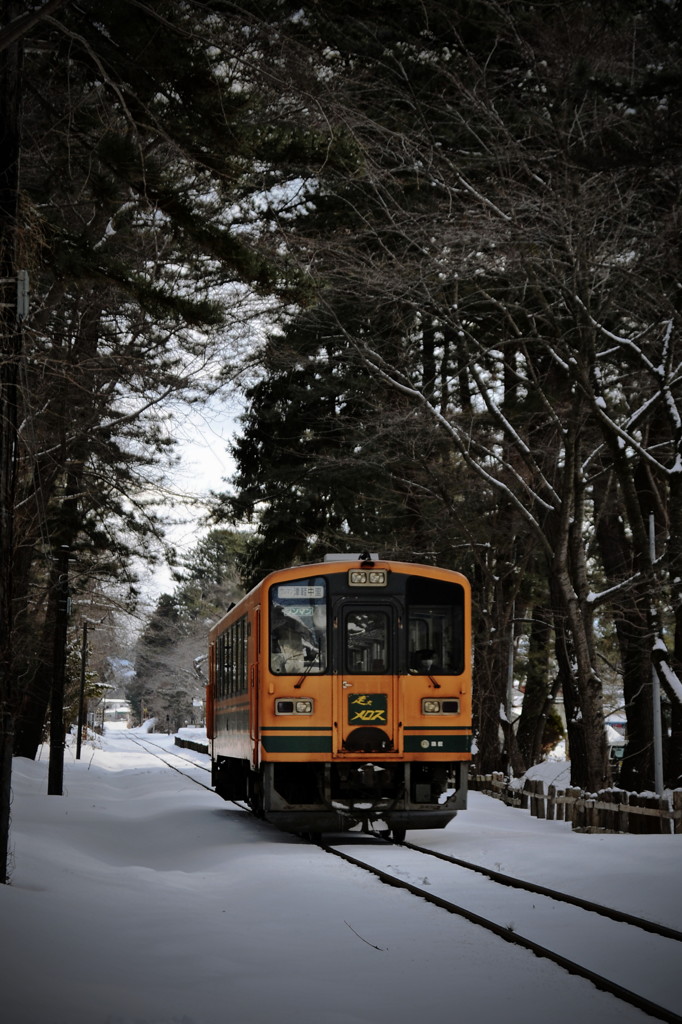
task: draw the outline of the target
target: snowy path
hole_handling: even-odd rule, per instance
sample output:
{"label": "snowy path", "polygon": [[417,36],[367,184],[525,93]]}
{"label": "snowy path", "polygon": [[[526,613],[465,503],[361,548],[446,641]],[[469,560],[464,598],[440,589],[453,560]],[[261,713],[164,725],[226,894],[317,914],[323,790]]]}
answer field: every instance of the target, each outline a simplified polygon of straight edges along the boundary
{"label": "snowy path", "polygon": [[[1,1006],[7,1024],[267,1024],[279,1020],[308,1024],[413,1024],[417,1019],[504,1020],[506,1024],[575,1024],[576,1014],[608,1024],[638,1024],[651,1019],[562,971],[462,921],[390,888],[293,837],[276,831],[171,771],[112,731],[97,751],[85,746],[80,763],[67,754],[64,797],[46,796],[47,763],[15,761],[12,841],[15,863],[11,885],[0,888]],[[678,882],[682,837],[578,835],[563,823],[540,822],[479,794],[472,794],[471,807],[442,832],[410,833],[414,840],[546,884],[553,884],[677,927],[682,919],[682,899]],[[657,982],[658,990],[677,990],[679,979],[663,970]],[[642,936],[642,957],[646,957],[651,939]]]}

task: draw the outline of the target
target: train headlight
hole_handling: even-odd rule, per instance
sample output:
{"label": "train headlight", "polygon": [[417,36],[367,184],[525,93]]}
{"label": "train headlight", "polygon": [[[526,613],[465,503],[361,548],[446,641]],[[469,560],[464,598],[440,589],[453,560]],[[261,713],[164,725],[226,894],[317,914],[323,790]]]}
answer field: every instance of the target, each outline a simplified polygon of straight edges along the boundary
{"label": "train headlight", "polygon": [[388,580],[388,571],[384,569],[354,569],[348,571],[348,582],[349,586],[376,587],[383,587],[387,586]]}
{"label": "train headlight", "polygon": [[314,702],[311,698],[297,699],[284,698],[275,700],[275,711],[277,715],[300,714],[308,715],[313,713]]}
{"label": "train headlight", "polygon": [[422,713],[427,714],[459,714],[459,700],[455,698],[443,698],[439,699],[429,698],[422,699]]}

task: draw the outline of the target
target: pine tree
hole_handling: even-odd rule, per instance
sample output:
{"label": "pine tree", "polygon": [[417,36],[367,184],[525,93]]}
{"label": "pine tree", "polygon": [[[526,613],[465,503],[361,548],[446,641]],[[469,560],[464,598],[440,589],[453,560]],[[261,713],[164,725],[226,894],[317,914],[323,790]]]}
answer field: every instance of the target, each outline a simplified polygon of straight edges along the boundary
{"label": "pine tree", "polygon": [[214,529],[207,534],[183,560],[183,570],[177,574],[178,582],[172,594],[161,595],[137,645],[134,677],[126,688],[126,694],[135,716],[156,718],[156,729],[173,731],[195,720],[194,703],[203,699],[203,689],[206,679],[207,635],[210,628],[242,594],[238,572],[237,559],[244,547],[245,535],[224,529]]}

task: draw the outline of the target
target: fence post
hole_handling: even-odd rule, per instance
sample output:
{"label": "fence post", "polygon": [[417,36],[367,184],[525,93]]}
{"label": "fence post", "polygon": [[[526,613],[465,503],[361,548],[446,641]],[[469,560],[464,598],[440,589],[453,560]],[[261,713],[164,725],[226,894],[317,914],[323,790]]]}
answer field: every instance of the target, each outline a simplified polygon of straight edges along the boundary
{"label": "fence post", "polygon": [[682,790],[675,790],[672,794],[672,804],[674,816],[673,827],[674,834],[682,834]]}
{"label": "fence post", "polygon": [[667,797],[662,796],[657,798],[660,816],[659,827],[660,834],[668,835],[672,833],[672,823],[670,815],[670,805]]}
{"label": "fence post", "polygon": [[571,818],[572,828],[575,830],[584,826],[585,818],[585,801],[581,794],[580,789],[572,787],[567,791],[567,795],[570,794],[574,801],[571,812]]}
{"label": "fence post", "polygon": [[535,816],[540,819],[544,819],[546,815],[545,806],[544,784],[541,779],[534,780],[534,790]]}
{"label": "fence post", "polygon": [[618,794],[619,798],[619,807],[617,823],[617,830],[622,833],[627,833],[629,830],[629,793],[621,790]]}
{"label": "fence post", "polygon": [[612,789],[604,794],[610,806],[604,817],[604,827],[610,831],[618,832],[618,822],[619,816],[618,812],[619,796],[619,791]]}
{"label": "fence post", "polygon": [[615,833],[622,831],[621,826],[621,813],[620,806],[625,795],[621,790],[613,790],[614,805],[613,814],[613,820],[612,827]]}
{"label": "fence post", "polygon": [[[647,832],[660,834],[662,822],[660,817],[647,816]],[[646,801],[646,807],[659,811],[659,815],[662,808],[661,800],[657,797],[649,797]]]}
{"label": "fence post", "polygon": [[555,820],[556,802],[556,787],[554,784],[550,784],[548,788],[546,808],[546,814],[547,820]]}

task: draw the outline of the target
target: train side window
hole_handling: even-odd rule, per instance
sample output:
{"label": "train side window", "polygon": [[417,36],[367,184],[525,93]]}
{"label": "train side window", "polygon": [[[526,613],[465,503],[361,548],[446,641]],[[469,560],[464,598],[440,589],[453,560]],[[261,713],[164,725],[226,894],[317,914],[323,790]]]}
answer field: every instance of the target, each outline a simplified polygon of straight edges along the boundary
{"label": "train side window", "polygon": [[233,695],[234,691],[235,669],[235,654],[234,631],[234,626],[230,626],[227,636],[228,656],[228,695]]}
{"label": "train side window", "polygon": [[243,659],[242,656],[242,647],[241,638],[243,619],[235,623],[234,632],[234,664],[235,668],[233,684],[233,692],[237,694],[241,691],[242,668]]}
{"label": "train side window", "polygon": [[315,577],[274,584],[270,590],[270,667],[274,674],[320,674],[327,670],[328,633],[326,580],[322,577]]}
{"label": "train side window", "polygon": [[389,620],[388,613],[384,611],[354,611],[347,614],[345,628],[345,668],[348,673],[383,673],[389,670],[388,660],[389,650]]}
{"label": "train side window", "polygon": [[222,633],[217,639],[216,650],[216,695],[220,697],[224,695],[225,689],[225,637]]}
{"label": "train side window", "polygon": [[247,676],[248,672],[247,657],[247,618],[244,616],[230,625],[217,639],[216,648],[216,695],[222,697],[236,695],[247,691]]}
{"label": "train side window", "polygon": [[464,590],[459,584],[423,577],[410,577],[407,582],[408,627],[407,631],[408,649],[408,670],[414,674],[461,674],[464,668]]}
{"label": "train side window", "polygon": [[230,678],[230,663],[229,640],[229,632],[225,631],[220,638],[221,655],[220,690],[221,697],[227,696],[229,692]]}
{"label": "train side window", "polygon": [[245,693],[248,689],[248,625],[247,618],[245,617],[241,620],[242,626],[242,633],[241,637],[242,645],[242,663],[240,681],[240,692]]}

